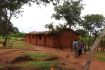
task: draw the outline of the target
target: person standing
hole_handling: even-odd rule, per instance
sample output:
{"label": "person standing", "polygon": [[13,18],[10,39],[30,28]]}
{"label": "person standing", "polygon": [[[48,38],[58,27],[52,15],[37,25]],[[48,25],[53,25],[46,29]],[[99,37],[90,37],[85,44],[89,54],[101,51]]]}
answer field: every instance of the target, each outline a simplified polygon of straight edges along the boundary
{"label": "person standing", "polygon": [[84,42],[81,40],[79,43],[79,47],[78,54],[80,57],[83,51],[84,46]]}
{"label": "person standing", "polygon": [[78,57],[78,41],[76,40],[73,41],[73,46],[74,56],[77,57]]}

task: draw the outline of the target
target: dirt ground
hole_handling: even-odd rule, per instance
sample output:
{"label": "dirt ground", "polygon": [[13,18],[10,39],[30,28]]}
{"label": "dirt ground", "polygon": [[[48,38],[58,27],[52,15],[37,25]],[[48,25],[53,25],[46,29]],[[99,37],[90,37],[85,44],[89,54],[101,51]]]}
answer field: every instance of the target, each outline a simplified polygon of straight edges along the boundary
{"label": "dirt ground", "polygon": [[[76,70],[83,70],[83,65],[85,64],[87,57],[87,55],[83,55],[80,57],[76,58],[73,56],[73,52],[72,52],[68,49],[61,49],[63,50],[51,48],[39,46],[35,46],[29,49],[0,49],[0,64],[5,64],[3,65],[8,64],[9,64],[10,61],[14,59],[14,58],[18,56],[22,53],[26,51],[28,51],[41,52],[53,54],[58,56],[61,63],[62,64],[68,69],[66,70],[71,70],[71,68],[76,68]],[[105,70],[105,62],[101,62],[94,59],[93,60],[91,66],[90,65],[90,70]]]}

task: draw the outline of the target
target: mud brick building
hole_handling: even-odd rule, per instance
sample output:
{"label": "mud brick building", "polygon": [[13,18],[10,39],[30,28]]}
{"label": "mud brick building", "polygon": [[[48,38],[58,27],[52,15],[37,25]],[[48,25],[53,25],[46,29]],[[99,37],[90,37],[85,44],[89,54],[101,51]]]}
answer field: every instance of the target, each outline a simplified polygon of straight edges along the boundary
{"label": "mud brick building", "polygon": [[28,43],[35,45],[43,46],[47,47],[48,45],[48,47],[61,48],[70,48],[72,46],[72,42],[76,39],[78,40],[79,38],[79,34],[78,34],[74,31],[70,29],[66,28],[66,29],[61,30],[63,31],[55,32],[51,31],[37,32],[32,32],[25,34],[25,42]]}

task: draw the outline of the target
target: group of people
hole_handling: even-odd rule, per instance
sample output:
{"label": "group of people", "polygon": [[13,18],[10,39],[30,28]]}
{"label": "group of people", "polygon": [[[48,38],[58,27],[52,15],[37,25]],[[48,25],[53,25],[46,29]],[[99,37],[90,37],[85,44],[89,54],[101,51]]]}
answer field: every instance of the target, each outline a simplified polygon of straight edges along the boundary
{"label": "group of people", "polygon": [[86,46],[82,40],[80,41],[74,40],[73,43],[73,49],[75,57],[81,56],[81,55],[83,52],[84,51],[86,55]]}

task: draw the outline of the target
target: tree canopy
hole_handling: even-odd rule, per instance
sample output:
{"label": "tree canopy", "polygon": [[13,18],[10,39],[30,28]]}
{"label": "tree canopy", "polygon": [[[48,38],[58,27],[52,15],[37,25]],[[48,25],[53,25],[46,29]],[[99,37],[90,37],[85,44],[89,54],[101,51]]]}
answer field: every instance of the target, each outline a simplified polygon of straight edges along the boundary
{"label": "tree canopy", "polygon": [[83,37],[87,36],[87,32],[85,30],[81,29],[77,29],[76,32]]}
{"label": "tree canopy", "polygon": [[90,14],[92,15],[87,15],[83,17],[83,21],[82,25],[85,31],[90,35],[96,36],[96,38],[104,27],[105,25],[105,17],[103,15],[97,14]]}
{"label": "tree canopy", "polygon": [[80,0],[75,0],[77,1],[73,0],[68,1],[70,0],[66,1],[64,1],[63,5],[59,5],[54,8],[55,12],[53,15],[54,18],[58,20],[63,19],[65,20],[67,25],[69,25],[70,29],[72,25],[73,26],[79,23],[81,19],[80,17],[81,11],[83,8],[83,7]]}

